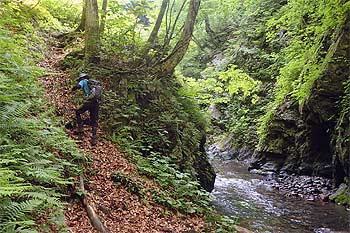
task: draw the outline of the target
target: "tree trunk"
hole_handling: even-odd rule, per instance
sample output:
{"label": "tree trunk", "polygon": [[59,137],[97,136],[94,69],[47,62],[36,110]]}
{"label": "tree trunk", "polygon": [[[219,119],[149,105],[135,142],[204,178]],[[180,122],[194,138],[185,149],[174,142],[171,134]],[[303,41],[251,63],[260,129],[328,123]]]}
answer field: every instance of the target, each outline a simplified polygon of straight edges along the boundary
{"label": "tree trunk", "polygon": [[[167,51],[167,49],[173,36],[177,22],[184,7],[187,1],[188,0],[184,0],[178,13],[174,22],[172,26],[171,27],[171,22],[169,22],[169,27],[167,31],[163,46],[163,56]],[[171,11],[170,14],[171,16]]]}
{"label": "tree trunk", "polygon": [[86,11],[85,32],[85,55],[86,63],[95,63],[98,61],[99,45],[99,26],[98,9],[97,0],[86,0],[85,3]]}
{"label": "tree trunk", "polygon": [[79,25],[76,29],[76,31],[81,32],[83,32],[85,29],[86,13],[86,3],[85,1],[87,0],[84,0],[84,2],[83,7],[81,20]]}
{"label": "tree trunk", "polygon": [[102,7],[101,16],[100,31],[100,35],[102,35],[104,31],[106,19],[106,15],[107,11],[108,0],[103,0]]}
{"label": "tree trunk", "polygon": [[147,42],[148,44],[148,46],[152,46],[156,40],[162,21],[164,15],[169,2],[169,0],[163,0],[162,3],[161,8],[158,15],[156,22],[150,35]]}
{"label": "tree trunk", "polygon": [[201,0],[191,0],[189,6],[189,8],[187,16],[181,36],[170,55],[163,60],[157,68],[158,71],[161,76],[166,76],[172,73],[177,64],[181,61],[187,50],[189,44],[191,40],[192,35]]}

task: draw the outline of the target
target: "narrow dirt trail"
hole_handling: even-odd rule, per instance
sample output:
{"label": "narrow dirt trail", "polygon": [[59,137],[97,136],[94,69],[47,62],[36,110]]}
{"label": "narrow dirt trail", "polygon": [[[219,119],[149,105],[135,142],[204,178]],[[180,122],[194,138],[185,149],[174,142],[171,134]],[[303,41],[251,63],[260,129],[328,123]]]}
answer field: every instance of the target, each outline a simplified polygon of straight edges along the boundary
{"label": "narrow dirt trail", "polygon": [[[82,152],[90,155],[92,159],[91,164],[85,170],[84,174],[85,188],[88,192],[87,197],[89,202],[95,206],[95,210],[110,232],[122,233],[127,232],[201,232],[203,231],[204,222],[201,217],[194,215],[184,215],[174,211],[169,211],[164,207],[150,201],[146,204],[137,196],[128,192],[121,186],[116,185],[111,179],[111,175],[116,171],[122,171],[128,174],[138,174],[135,165],[129,162],[126,155],[119,150],[116,146],[105,138],[102,130],[98,129],[98,142],[96,146],[92,148],[90,141],[91,127],[84,127],[84,138],[77,143]],[[49,49],[46,60],[38,64],[54,74],[41,78],[41,81],[46,90],[46,96],[49,101],[56,109],[57,114],[64,117],[67,121],[74,117],[74,111],[75,107],[72,101],[69,92],[71,86],[70,75],[59,68],[58,63],[65,57],[65,50],[53,46]],[[85,209],[80,201],[76,200],[65,209],[65,217],[66,223],[72,232],[77,233],[79,232],[84,233],[97,232],[91,224]],[[156,186],[154,182],[138,177],[143,180],[143,184],[149,187]],[[66,130],[71,138],[78,140],[77,136],[73,135],[73,130]]]}

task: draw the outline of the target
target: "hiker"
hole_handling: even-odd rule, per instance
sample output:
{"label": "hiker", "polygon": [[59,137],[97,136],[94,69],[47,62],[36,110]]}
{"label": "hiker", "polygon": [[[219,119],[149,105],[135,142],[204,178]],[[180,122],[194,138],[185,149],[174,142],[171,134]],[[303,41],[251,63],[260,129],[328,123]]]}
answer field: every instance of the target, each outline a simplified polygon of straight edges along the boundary
{"label": "hiker", "polygon": [[85,73],[80,73],[77,79],[78,84],[72,88],[71,93],[72,93],[79,89],[83,90],[85,97],[85,101],[81,107],[76,110],[76,118],[78,127],[77,134],[82,134],[83,130],[83,122],[80,115],[89,110],[90,117],[90,121],[89,122],[92,127],[92,131],[91,144],[96,146],[96,138],[98,122],[98,118],[99,106],[101,102],[102,93],[102,89],[97,80],[90,80],[90,76]]}

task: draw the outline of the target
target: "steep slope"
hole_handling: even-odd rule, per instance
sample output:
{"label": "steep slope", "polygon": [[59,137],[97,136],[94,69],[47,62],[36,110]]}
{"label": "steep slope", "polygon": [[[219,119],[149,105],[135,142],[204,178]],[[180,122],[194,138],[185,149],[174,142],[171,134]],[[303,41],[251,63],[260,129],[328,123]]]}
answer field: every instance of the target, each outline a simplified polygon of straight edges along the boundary
{"label": "steep slope", "polygon": [[[99,141],[96,147],[91,147],[89,140],[89,129],[84,127],[84,135],[83,140],[78,143],[81,150],[91,156],[91,164],[86,169],[83,175],[86,184],[85,188],[88,194],[86,196],[89,202],[94,206],[97,213],[102,219],[108,229],[112,232],[180,232],[193,230],[198,231],[202,231],[204,227],[204,222],[202,217],[195,215],[185,215],[176,211],[172,211],[160,205],[153,202],[150,197],[150,190],[157,189],[157,185],[152,181],[138,175],[135,166],[128,161],[127,155],[119,151],[111,142],[104,138],[103,132],[99,129],[98,134]],[[52,104],[56,107],[58,115],[62,115],[67,120],[74,118],[74,104],[70,101],[71,96],[68,94],[70,87],[68,84],[70,76],[58,68],[57,64],[65,55],[63,50],[52,47],[47,56],[47,60],[40,65],[50,70],[55,74],[41,78],[41,80],[46,89],[46,95]],[[87,216],[86,212],[81,203],[73,200],[66,210],[66,221],[72,232],[96,232],[91,225]],[[145,197],[141,197],[128,191],[121,185],[117,185],[113,180],[113,175],[117,170],[127,176],[132,177],[135,183],[142,183],[146,191]],[[72,130],[66,131],[74,139],[78,139],[72,134]]]}

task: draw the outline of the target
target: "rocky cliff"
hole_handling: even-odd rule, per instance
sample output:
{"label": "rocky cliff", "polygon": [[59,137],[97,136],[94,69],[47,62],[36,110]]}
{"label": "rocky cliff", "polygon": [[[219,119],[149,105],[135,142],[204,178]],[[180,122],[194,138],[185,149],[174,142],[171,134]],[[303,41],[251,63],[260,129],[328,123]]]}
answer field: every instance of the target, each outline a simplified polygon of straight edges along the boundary
{"label": "rocky cliff", "polygon": [[346,183],[349,175],[350,133],[349,88],[344,88],[344,83],[348,83],[350,79],[349,74],[350,62],[350,50],[349,45],[350,39],[349,22],[339,33],[337,40],[331,45],[327,53],[327,67],[321,76],[315,82],[312,89],[312,93],[302,106],[290,97],[278,108],[273,119],[269,124],[266,139],[262,144],[255,152],[255,160],[251,165],[250,169],[257,169],[263,172],[280,172],[295,173],[301,175],[314,175],[329,178],[333,178],[336,185],[338,185],[345,180]]}

